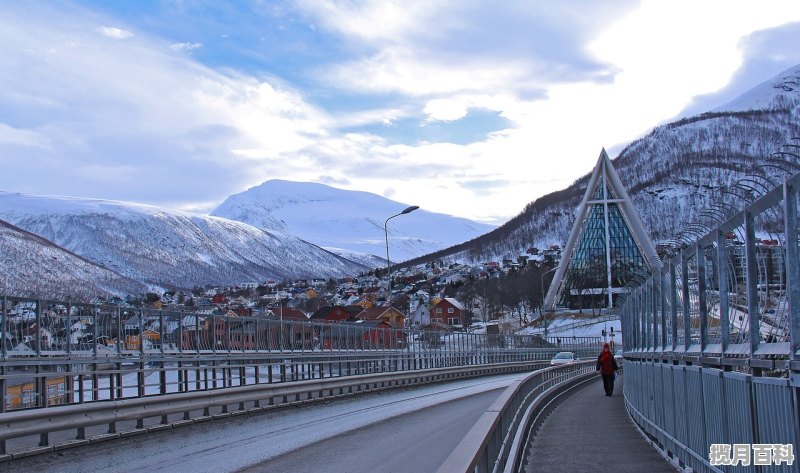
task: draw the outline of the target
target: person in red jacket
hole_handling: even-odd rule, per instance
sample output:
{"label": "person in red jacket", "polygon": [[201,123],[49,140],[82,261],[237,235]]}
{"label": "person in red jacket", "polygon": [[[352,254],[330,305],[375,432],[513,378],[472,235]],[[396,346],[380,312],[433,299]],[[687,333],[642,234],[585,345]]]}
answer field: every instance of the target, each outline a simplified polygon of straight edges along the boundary
{"label": "person in red jacket", "polygon": [[615,374],[618,368],[615,360],[608,343],[604,343],[602,351],[597,360],[596,370],[600,371],[606,396],[612,396],[614,385]]}

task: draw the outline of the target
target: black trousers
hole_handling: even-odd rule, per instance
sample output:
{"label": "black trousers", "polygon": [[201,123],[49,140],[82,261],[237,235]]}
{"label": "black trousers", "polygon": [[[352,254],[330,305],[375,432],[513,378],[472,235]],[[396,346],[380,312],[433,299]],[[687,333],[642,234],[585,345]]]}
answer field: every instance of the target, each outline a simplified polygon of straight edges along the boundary
{"label": "black trousers", "polygon": [[605,393],[609,396],[613,394],[614,384],[614,373],[609,374],[602,374],[603,385],[604,387]]}

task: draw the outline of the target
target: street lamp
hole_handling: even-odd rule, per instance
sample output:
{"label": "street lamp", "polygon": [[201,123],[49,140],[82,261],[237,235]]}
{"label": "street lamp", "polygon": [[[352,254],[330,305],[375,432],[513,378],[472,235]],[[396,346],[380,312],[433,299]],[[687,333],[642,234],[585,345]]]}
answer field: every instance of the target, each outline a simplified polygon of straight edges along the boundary
{"label": "street lamp", "polygon": [[4,294],[8,295],[12,289],[12,286],[10,282],[11,274],[11,269],[10,269],[12,261],[11,259],[6,259],[4,262]]}
{"label": "street lamp", "polygon": [[547,321],[544,312],[543,308],[544,304],[544,300],[543,279],[544,275],[554,271],[560,267],[556,266],[545,272],[540,274],[540,294],[541,298],[540,307],[540,315],[543,319],[544,323],[544,333],[545,339],[547,336]]}
{"label": "street lamp", "polygon": [[419,206],[409,206],[399,213],[391,216],[387,218],[384,225],[386,246],[387,271],[388,283],[388,298],[391,306],[392,280],[391,275],[391,269],[389,251],[388,229],[387,225],[389,220],[395,217],[409,213],[419,209]]}

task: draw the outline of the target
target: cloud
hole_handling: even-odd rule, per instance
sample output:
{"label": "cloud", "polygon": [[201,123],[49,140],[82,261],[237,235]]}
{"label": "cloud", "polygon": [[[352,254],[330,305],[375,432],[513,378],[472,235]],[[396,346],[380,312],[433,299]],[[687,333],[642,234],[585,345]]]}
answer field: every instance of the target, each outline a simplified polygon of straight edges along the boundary
{"label": "cloud", "polygon": [[[44,189],[56,189],[71,181],[72,186],[57,191],[63,194],[77,194],[166,205],[175,203],[220,201],[252,179],[276,174],[282,168],[279,160],[245,158],[233,150],[246,149],[259,150],[258,157],[286,157],[308,146],[316,135],[325,134],[326,115],[311,106],[295,91],[251,76],[217,72],[169,49],[169,43],[145,35],[127,36],[125,41],[99,41],[93,35],[95,14],[62,12],[40,4],[32,11],[18,11],[7,4],[0,7],[0,40],[6,49],[0,61],[0,146],[10,143],[37,148],[15,163],[17,176],[0,175],[0,186],[34,194]],[[26,167],[51,170],[34,180],[19,179]],[[104,29],[104,34],[124,36]]]}
{"label": "cloud", "polygon": [[170,49],[174,51],[190,51],[201,48],[203,46],[202,43],[196,43],[183,42],[179,43],[175,43],[170,45]]}
{"label": "cloud", "polygon": [[132,32],[115,27],[104,26],[97,28],[98,32],[108,37],[122,40],[127,39],[134,36]]}
{"label": "cloud", "polygon": [[742,66],[736,70],[725,87],[717,91],[693,97],[691,103],[677,114],[676,117],[684,117],[708,111],[734,99],[744,91],[800,63],[800,22],[794,22],[778,28],[757,31],[742,38],[738,45],[742,55]]}
{"label": "cloud", "polygon": [[[562,188],[590,170],[603,146],[625,143],[692,104],[698,95],[714,93],[742,73],[739,87],[758,74],[750,65],[771,50],[770,65],[797,60],[796,29],[769,30],[800,18],[799,2],[678,1],[572,1],[503,2],[488,8],[482,2],[431,0],[427,2],[300,0],[296,3],[260,4],[261,16],[231,6],[214,9],[229,16],[213,20],[204,37],[206,11],[190,9],[160,20],[156,35],[145,22],[108,17],[80,7],[62,9],[38,2],[23,8],[0,2],[0,146],[5,155],[19,156],[0,177],[0,186],[22,192],[76,194],[208,211],[229,195],[272,178],[319,182],[386,195],[430,210],[493,221],[516,214],[535,197]],[[183,53],[202,47],[203,59]],[[45,169],[35,181],[18,178]],[[232,27],[238,32],[222,42],[218,39]],[[774,48],[778,33],[786,47]],[[253,44],[240,38],[247,31]]]}
{"label": "cloud", "polygon": [[20,145],[26,147],[37,147],[46,149],[50,149],[49,141],[45,136],[38,132],[31,130],[27,130],[14,128],[4,123],[0,123],[0,144]]}
{"label": "cloud", "polygon": [[314,1],[310,0],[300,0],[300,5],[316,18],[318,23],[349,37],[355,37],[360,41],[392,41],[414,32],[421,32],[427,20],[442,12],[447,6],[447,2],[410,2],[395,0],[376,2],[359,1],[351,2],[338,2],[331,0]]}

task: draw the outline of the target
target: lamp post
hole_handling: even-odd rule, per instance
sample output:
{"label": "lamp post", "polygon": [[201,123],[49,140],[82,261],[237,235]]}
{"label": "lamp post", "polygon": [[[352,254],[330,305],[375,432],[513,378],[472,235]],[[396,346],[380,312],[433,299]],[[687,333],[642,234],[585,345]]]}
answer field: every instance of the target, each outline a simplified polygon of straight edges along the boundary
{"label": "lamp post", "polygon": [[10,259],[6,259],[4,262],[4,294],[11,295],[10,293],[13,289],[11,282],[11,265],[13,261]]}
{"label": "lamp post", "polygon": [[391,216],[386,219],[384,226],[385,233],[386,251],[387,266],[388,288],[389,293],[387,297],[389,301],[391,307],[392,284],[391,269],[389,251],[388,229],[387,225],[389,220],[395,217],[409,213],[419,209],[419,206],[409,206],[399,213]]}
{"label": "lamp post", "polygon": [[545,272],[540,274],[540,294],[541,298],[540,307],[540,315],[543,319],[544,323],[544,333],[545,339],[547,336],[547,322],[546,318],[544,314],[544,298],[543,281],[544,275],[554,271],[560,267],[556,266]]}

